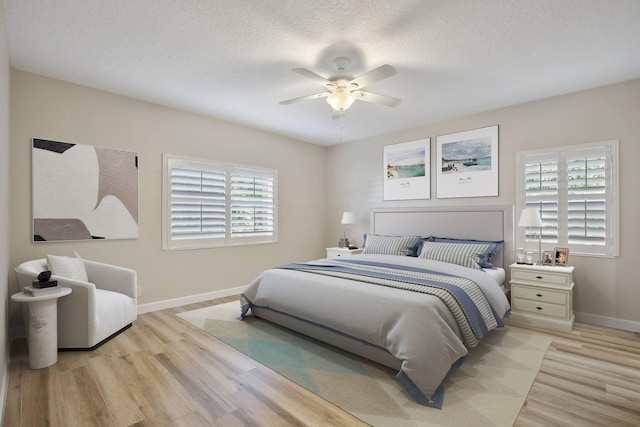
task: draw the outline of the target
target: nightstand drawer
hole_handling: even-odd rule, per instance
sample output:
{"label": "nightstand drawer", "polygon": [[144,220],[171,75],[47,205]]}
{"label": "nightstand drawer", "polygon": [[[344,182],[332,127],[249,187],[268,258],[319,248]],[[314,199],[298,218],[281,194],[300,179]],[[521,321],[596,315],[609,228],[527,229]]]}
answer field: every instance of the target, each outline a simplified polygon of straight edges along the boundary
{"label": "nightstand drawer", "polygon": [[559,305],[537,301],[528,300],[526,299],[514,298],[513,308],[520,311],[528,312],[555,317],[563,318],[567,317],[567,305]]}
{"label": "nightstand drawer", "polygon": [[345,257],[350,257],[350,256],[362,253],[363,249],[355,249],[341,248],[338,247],[334,248],[326,248],[326,258]]}
{"label": "nightstand drawer", "polygon": [[565,274],[559,274],[550,272],[536,271],[528,271],[516,269],[512,269],[512,280],[522,280],[534,283],[544,283],[569,286],[572,280],[571,275]]}
{"label": "nightstand drawer", "polygon": [[561,304],[563,305],[567,303],[567,292],[554,291],[538,288],[532,288],[516,285],[512,285],[513,298],[518,298],[557,304]]}

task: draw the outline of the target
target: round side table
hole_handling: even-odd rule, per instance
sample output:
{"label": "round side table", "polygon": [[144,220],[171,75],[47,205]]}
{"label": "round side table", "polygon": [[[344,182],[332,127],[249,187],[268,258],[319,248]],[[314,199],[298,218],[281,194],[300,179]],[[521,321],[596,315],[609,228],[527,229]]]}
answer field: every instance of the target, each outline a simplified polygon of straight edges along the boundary
{"label": "round side table", "polygon": [[71,294],[71,288],[61,287],[59,291],[39,296],[30,296],[21,292],[12,295],[11,299],[16,302],[23,302],[28,304],[28,329],[27,333],[29,357],[29,367],[32,369],[41,369],[57,363],[57,302],[58,298]]}

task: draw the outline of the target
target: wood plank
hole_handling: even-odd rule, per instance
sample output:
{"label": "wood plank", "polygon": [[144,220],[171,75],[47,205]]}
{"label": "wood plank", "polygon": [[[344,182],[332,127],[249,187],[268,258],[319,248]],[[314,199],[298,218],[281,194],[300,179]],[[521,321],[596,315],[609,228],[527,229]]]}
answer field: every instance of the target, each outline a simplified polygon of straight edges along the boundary
{"label": "wood plank", "polygon": [[[326,425],[365,426],[357,418],[267,368],[233,348],[177,317],[178,313],[237,300],[237,295],[140,315],[132,327],[93,352],[60,352],[57,365],[40,370],[29,370],[25,339],[11,342],[7,395],[3,422],[4,426],[69,426],[73,425],[158,427],[271,425],[279,426]],[[605,425],[610,426],[640,426],[640,334],[578,323],[570,334],[509,323],[510,327],[531,329],[555,338],[515,424],[520,427]]]}

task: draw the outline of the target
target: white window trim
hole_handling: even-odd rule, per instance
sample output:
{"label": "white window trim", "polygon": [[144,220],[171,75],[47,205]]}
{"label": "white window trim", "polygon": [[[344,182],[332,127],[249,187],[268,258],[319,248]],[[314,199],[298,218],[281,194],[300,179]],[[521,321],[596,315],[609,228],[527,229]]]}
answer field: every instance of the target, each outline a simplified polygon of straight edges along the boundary
{"label": "white window trim", "polygon": [[[276,243],[278,239],[278,215],[277,170],[241,164],[219,162],[203,159],[163,153],[162,216],[162,249],[166,251],[198,249],[221,247],[266,244]],[[206,164],[216,168],[226,168],[228,177],[232,169],[246,169],[272,174],[273,178],[273,233],[269,236],[237,237],[231,237],[230,232],[231,223],[230,218],[230,185],[226,189],[226,210],[227,224],[224,238],[208,239],[171,240],[171,175],[170,160],[176,160]]]}
{"label": "white window trim", "polygon": [[[548,153],[558,153],[560,161],[560,173],[564,173],[567,167],[562,163],[566,158],[566,152],[577,150],[601,147],[609,148],[611,155],[610,181],[612,187],[610,192],[612,200],[609,207],[611,211],[610,220],[611,244],[603,246],[602,253],[586,252],[577,248],[572,248],[563,235],[564,231],[559,230],[559,240],[555,247],[569,247],[570,255],[594,257],[614,258],[619,256],[619,151],[619,140],[610,140],[606,141],[525,151],[516,153],[516,222],[525,205],[525,195],[523,177],[524,160],[527,156],[538,155]],[[537,249],[537,238],[527,241],[525,236],[526,230],[521,227],[516,227],[515,234],[516,238],[514,247],[526,247],[531,250],[534,241]],[[566,178],[560,180],[558,199],[558,204],[567,205],[566,186]],[[549,250],[553,248],[543,242],[541,250]]]}

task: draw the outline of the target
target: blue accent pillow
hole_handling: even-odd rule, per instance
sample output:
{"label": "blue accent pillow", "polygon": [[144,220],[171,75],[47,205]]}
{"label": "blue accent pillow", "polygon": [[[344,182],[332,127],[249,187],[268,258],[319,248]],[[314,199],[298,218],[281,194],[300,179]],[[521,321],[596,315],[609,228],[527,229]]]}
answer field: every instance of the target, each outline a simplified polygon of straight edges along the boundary
{"label": "blue accent pillow", "polygon": [[478,263],[482,269],[483,268],[496,269],[496,266],[491,263],[492,257],[496,255],[504,246],[504,240],[496,241],[487,241],[468,239],[460,239],[454,238],[440,237],[430,236],[431,241],[438,242],[459,243],[463,243],[467,244],[471,243],[480,244],[489,244],[489,248],[482,254],[480,256]]}

